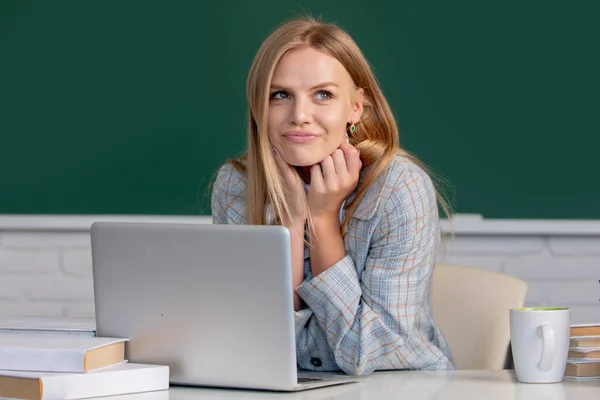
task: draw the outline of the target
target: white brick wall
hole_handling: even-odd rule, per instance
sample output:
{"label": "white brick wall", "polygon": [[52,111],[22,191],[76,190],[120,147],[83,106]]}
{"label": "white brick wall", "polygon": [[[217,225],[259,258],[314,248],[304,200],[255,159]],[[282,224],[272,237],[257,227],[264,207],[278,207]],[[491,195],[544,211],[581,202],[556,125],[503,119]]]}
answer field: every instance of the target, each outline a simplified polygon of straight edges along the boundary
{"label": "white brick wall", "polygon": [[[509,227],[484,221],[480,228],[455,224],[455,238],[446,237],[444,251],[439,257],[439,261],[476,266],[525,279],[529,286],[527,306],[563,306],[572,308],[572,323],[600,322],[600,226],[585,225],[578,234],[578,225],[570,225],[568,229],[552,229],[552,224],[546,224],[533,230],[529,224],[524,230],[516,225],[511,234]],[[4,218],[0,217],[0,319],[28,316],[62,319],[94,318],[94,307],[89,226],[91,221],[103,218],[86,217],[76,220],[65,217],[16,217]],[[148,218],[144,219],[121,217],[126,220],[145,220],[207,223],[208,219]]]}
{"label": "white brick wall", "polygon": [[12,231],[0,231],[0,316],[9,317],[27,316],[44,317],[60,317],[64,316],[93,317],[93,295],[90,240],[88,232],[66,232]]}
{"label": "white brick wall", "polygon": [[529,287],[526,306],[546,306],[569,307],[572,311],[572,323],[600,322],[600,235],[572,235],[558,232],[545,234],[531,235],[486,234],[476,235],[469,234],[465,235],[458,234],[453,243],[449,238],[445,253],[440,255],[439,261],[476,266],[514,276],[526,281]]}

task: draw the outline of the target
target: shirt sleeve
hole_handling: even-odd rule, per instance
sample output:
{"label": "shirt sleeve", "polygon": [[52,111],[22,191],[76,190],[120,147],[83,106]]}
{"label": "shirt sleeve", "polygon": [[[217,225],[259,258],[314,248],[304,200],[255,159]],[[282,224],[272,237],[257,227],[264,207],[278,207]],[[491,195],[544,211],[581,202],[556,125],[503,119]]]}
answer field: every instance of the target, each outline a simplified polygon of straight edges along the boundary
{"label": "shirt sleeve", "polygon": [[434,187],[425,172],[408,170],[394,178],[389,198],[379,204],[383,209],[371,240],[364,268],[357,269],[352,258],[348,255],[316,277],[306,280],[296,289],[309,308],[296,313],[296,331],[299,367],[309,369],[324,369],[336,365],[350,375],[366,375],[381,369],[453,369],[452,365],[444,346],[437,346],[429,302],[429,291],[439,230],[437,207]]}
{"label": "shirt sleeve", "polygon": [[244,222],[244,199],[245,177],[232,164],[224,164],[219,170],[212,189],[211,202],[211,211],[213,224],[239,224]]}

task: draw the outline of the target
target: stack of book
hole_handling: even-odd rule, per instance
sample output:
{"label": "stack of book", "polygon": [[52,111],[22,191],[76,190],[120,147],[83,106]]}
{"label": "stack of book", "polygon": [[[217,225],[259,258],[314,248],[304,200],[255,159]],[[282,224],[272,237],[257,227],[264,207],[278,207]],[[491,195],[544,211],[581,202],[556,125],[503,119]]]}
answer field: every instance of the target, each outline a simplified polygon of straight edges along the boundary
{"label": "stack of book", "polygon": [[571,326],[569,353],[565,373],[565,378],[576,380],[600,379],[600,324],[582,324]]}
{"label": "stack of book", "polygon": [[76,399],[164,390],[169,388],[169,366],[128,363],[125,357],[125,346],[128,339],[95,337],[91,336],[7,334],[0,333],[0,398],[11,398],[36,400],[55,399]]}

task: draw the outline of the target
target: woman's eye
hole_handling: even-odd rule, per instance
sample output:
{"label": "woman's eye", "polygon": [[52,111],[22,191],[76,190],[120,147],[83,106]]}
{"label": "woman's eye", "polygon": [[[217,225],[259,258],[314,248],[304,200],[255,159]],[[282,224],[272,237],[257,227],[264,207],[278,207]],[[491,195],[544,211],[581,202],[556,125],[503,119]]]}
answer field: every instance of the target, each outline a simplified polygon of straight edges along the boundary
{"label": "woman's eye", "polygon": [[333,96],[332,96],[331,92],[323,90],[321,90],[316,93],[316,96],[318,100],[328,100],[332,99]]}
{"label": "woman's eye", "polygon": [[281,99],[286,99],[290,96],[284,91],[277,91],[273,93],[272,93],[270,97],[272,99],[280,100]]}

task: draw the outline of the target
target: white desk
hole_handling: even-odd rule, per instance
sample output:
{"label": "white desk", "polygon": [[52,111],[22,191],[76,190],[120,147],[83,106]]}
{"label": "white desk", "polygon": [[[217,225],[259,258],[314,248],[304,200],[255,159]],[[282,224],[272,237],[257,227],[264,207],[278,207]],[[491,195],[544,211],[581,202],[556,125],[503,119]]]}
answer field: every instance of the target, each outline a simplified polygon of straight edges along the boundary
{"label": "white desk", "polygon": [[435,372],[415,371],[376,372],[357,383],[351,383],[339,386],[320,388],[300,392],[290,393],[180,387],[173,386],[169,391],[152,392],[134,395],[106,397],[101,399],[164,400],[201,400],[208,399],[215,400],[236,399],[255,400],[259,399],[286,400],[383,400],[390,399],[423,400],[433,399],[440,400],[467,400],[471,399],[502,400],[600,400],[600,380],[582,381],[566,381],[556,384],[525,384],[517,382],[513,371],[467,371],[459,370]]}

